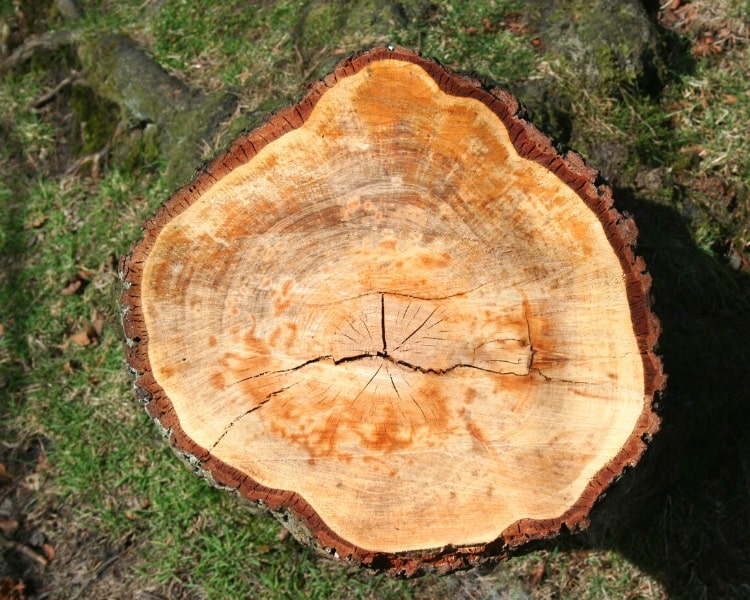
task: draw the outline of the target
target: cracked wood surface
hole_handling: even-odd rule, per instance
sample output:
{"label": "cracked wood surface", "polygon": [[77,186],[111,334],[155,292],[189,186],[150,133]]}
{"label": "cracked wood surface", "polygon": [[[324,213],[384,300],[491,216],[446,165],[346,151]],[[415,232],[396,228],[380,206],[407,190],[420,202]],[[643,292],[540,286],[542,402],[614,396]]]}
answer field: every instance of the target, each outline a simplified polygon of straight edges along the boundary
{"label": "cracked wood surface", "polygon": [[649,307],[649,280],[642,262],[632,255],[635,227],[612,208],[610,189],[594,186],[594,175],[576,155],[559,156],[545,137],[517,116],[517,102],[499,90],[488,93],[475,81],[452,74],[408,51],[379,49],[347,60],[297,104],[238,141],[190,185],[177,193],[146,226],[144,238],[122,264],[128,357],[151,414],[170,430],[176,447],[199,460],[214,479],[301,521],[322,548],[379,568],[409,574],[428,567],[442,572],[496,557],[524,543],[581,525],[596,498],[625,466],[635,463],[658,424],[651,401],[665,381],[653,349],[659,329]]}

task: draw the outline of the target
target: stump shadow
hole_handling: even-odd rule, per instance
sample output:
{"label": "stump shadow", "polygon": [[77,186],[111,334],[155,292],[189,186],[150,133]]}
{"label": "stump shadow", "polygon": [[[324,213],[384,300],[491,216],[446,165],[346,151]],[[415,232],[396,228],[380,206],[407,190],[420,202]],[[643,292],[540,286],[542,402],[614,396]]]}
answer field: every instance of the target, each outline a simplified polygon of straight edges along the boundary
{"label": "stump shadow", "polygon": [[663,583],[673,598],[750,598],[750,346],[750,277],[720,264],[695,245],[683,217],[673,209],[641,199],[630,189],[617,189],[616,194],[618,209],[633,214],[640,231],[637,253],[643,256],[653,277],[654,310],[663,324],[659,348],[668,378],[667,390],[659,402],[662,427],[638,467],[618,481],[592,512],[592,526],[577,539],[587,546],[614,549]]}

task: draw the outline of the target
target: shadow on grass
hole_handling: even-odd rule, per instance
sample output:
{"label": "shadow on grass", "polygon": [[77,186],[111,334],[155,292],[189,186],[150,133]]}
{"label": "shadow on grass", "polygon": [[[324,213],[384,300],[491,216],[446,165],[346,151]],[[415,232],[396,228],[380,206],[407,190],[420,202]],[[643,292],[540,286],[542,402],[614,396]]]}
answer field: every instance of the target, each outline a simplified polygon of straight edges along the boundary
{"label": "shadow on grass", "polygon": [[662,321],[660,352],[669,378],[667,390],[661,401],[662,428],[635,473],[626,475],[592,514],[592,526],[582,537],[586,545],[614,549],[662,582],[674,598],[750,598],[750,359],[750,277],[730,271],[695,246],[682,217],[672,209],[637,198],[630,190],[617,190],[618,207],[634,215],[640,231],[638,253],[644,257],[653,277],[654,309]]}
{"label": "shadow on grass", "polygon": [[[9,398],[28,383],[26,375],[30,369],[27,348],[28,319],[32,309],[33,296],[32,283],[28,280],[25,258],[33,241],[25,230],[28,203],[24,201],[21,190],[25,185],[31,185],[28,177],[14,159],[5,163],[15,175],[16,185],[0,190],[0,268],[3,272],[0,278],[0,318],[2,322],[2,346],[3,358],[0,362],[0,391],[7,401],[0,402],[0,432],[10,420],[6,412],[11,409]],[[14,158],[23,155],[20,143],[12,133],[4,131],[0,124],[0,136],[6,144],[6,153]]]}
{"label": "shadow on grass", "polygon": [[[0,518],[11,529],[0,535],[0,580],[9,585],[16,585],[20,580],[26,593],[35,593],[33,562],[18,552],[13,544],[5,541],[9,537],[15,541],[28,538],[30,533],[25,526],[22,505],[29,501],[30,494],[19,491],[16,483],[33,474],[46,445],[45,437],[38,433],[19,435],[13,414],[24,407],[26,390],[33,384],[29,373],[33,367],[28,351],[29,319],[33,304],[33,284],[27,274],[25,257],[29,250],[30,237],[24,227],[28,220],[27,207],[20,192],[27,182],[26,173],[14,160],[5,160],[16,177],[14,187],[0,188],[0,278],[0,322],[2,329],[0,336],[0,462],[5,476],[0,476],[0,497],[3,501]],[[4,130],[0,123],[0,138],[4,139],[6,155],[22,156],[17,138]]]}

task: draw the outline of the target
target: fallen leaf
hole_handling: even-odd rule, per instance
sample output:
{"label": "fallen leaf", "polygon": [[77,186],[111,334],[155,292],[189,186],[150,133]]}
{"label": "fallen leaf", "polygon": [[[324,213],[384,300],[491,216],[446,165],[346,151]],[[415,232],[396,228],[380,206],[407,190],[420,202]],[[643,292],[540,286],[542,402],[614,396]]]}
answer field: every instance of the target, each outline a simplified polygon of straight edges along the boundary
{"label": "fallen leaf", "polygon": [[44,554],[48,561],[52,561],[55,557],[55,551],[52,545],[48,543],[43,543],[41,548]]}
{"label": "fallen leaf", "polygon": [[38,215],[30,219],[30,221],[25,222],[23,227],[25,229],[23,230],[38,229],[40,228],[47,222],[48,218],[46,215]]}
{"label": "fallen leaf", "polygon": [[31,491],[38,491],[40,488],[40,477],[38,473],[33,473],[24,478],[22,482],[22,488]]}
{"label": "fallen leaf", "polygon": [[546,567],[545,562],[541,562],[536,565],[529,584],[533,587],[537,587],[541,582],[545,573]]}
{"label": "fallen leaf", "polygon": [[726,94],[725,96],[724,94],[724,99],[725,103],[729,105],[733,105],[737,103],[739,101],[738,100],[737,96],[730,94]]}
{"label": "fallen leaf", "polygon": [[88,282],[86,275],[81,271],[79,271],[71,278],[67,282],[61,293],[64,296],[71,296],[82,290]]}
{"label": "fallen leaf", "polygon": [[69,360],[62,365],[63,372],[64,371],[69,374],[72,375],[76,372],[75,371]]}
{"label": "fallen leaf", "polygon": [[16,520],[12,519],[6,519],[4,520],[0,520],[0,532],[7,538],[11,538],[19,528],[19,524]]}
{"label": "fallen leaf", "polygon": [[89,322],[84,325],[80,330],[68,337],[65,343],[62,347],[66,348],[71,342],[86,347],[96,342],[99,336],[96,324]]}
{"label": "fallen leaf", "polygon": [[80,280],[75,279],[68,282],[61,292],[62,296],[69,296],[73,295],[81,288],[82,284]]}
{"label": "fallen leaf", "polygon": [[188,536],[191,536],[197,532],[200,532],[203,528],[205,524],[205,518],[199,514],[195,519],[188,531]]}
{"label": "fallen leaf", "polygon": [[92,316],[92,325],[95,332],[97,338],[101,336],[104,328],[105,322],[105,315],[97,310],[94,310]]}
{"label": "fallen leaf", "polygon": [[693,156],[697,158],[705,158],[709,152],[702,146],[697,144],[695,145],[687,146],[680,149],[680,153],[687,154]]}
{"label": "fallen leaf", "polygon": [[21,580],[16,580],[9,577],[4,577],[0,582],[0,597],[3,600],[23,600],[26,598],[25,591],[25,583]]}
{"label": "fallen leaf", "polygon": [[90,345],[93,341],[89,334],[88,329],[84,329],[70,336],[69,341],[74,343],[85,347]]}
{"label": "fallen leaf", "polygon": [[692,46],[691,50],[694,55],[699,58],[720,53],[722,50],[722,46],[721,42],[715,40],[710,36],[707,35]]}
{"label": "fallen leaf", "polygon": [[283,541],[290,537],[291,534],[288,529],[282,527],[277,535],[277,537],[279,541]]}
{"label": "fallen leaf", "polygon": [[528,25],[523,20],[521,13],[511,13],[505,15],[505,18],[499,23],[504,30],[513,34],[522,35],[530,32]]}

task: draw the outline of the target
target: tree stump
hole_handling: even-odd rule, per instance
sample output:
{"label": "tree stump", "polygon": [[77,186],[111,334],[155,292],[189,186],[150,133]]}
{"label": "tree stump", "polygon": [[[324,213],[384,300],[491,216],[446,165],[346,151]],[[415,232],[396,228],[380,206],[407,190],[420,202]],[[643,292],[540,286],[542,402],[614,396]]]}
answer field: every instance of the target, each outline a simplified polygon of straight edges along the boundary
{"label": "tree stump", "polygon": [[650,309],[650,277],[632,249],[637,228],[613,208],[611,192],[576,154],[558,155],[549,139],[520,117],[516,99],[401,48],[379,48],[345,60],[323,81],[311,87],[301,101],[240,138],[147,220],[143,238],[121,264],[127,357],[149,414],[165,428],[177,450],[209,478],[272,511],[301,539],[333,555],[396,575],[451,571],[506,557],[529,543],[582,527],[595,500],[624,469],[636,463],[659,422],[653,410],[654,396],[664,385],[661,363],[654,353],[659,327]]}

